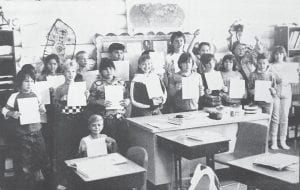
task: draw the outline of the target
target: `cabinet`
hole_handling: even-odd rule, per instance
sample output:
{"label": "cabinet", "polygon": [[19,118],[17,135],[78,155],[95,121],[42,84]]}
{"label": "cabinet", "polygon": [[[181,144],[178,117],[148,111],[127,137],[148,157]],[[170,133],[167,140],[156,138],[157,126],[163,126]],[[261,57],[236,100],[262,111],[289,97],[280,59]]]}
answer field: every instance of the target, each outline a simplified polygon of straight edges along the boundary
{"label": "cabinet", "polygon": [[9,95],[11,94],[14,88],[13,83],[14,79],[16,75],[15,54],[14,45],[14,35],[13,31],[7,30],[0,30],[0,107],[3,107],[5,104]]}
{"label": "cabinet", "polygon": [[287,55],[290,57],[300,55],[300,26],[276,26],[275,28],[274,45],[281,45],[285,47],[287,51]]}

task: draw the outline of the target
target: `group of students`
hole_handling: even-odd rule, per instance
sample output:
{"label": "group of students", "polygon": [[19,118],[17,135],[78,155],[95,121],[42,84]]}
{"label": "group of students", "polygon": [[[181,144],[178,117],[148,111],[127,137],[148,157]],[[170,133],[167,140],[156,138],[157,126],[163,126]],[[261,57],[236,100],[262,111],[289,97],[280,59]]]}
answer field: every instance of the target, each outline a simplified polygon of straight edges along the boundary
{"label": "group of students", "polygon": [[[185,35],[181,32],[174,32],[170,38],[171,45],[170,50],[166,57],[165,72],[162,76],[155,73],[151,56],[152,50],[143,52],[138,61],[138,67],[135,75],[131,81],[124,81],[117,77],[114,61],[124,60],[124,54],[125,46],[119,43],[114,43],[109,46],[110,58],[102,58],[99,68],[99,76],[92,84],[90,89],[85,92],[87,107],[75,106],[67,106],[69,84],[85,80],[82,75],[89,70],[87,66],[88,55],[85,51],[81,51],[76,54],[76,61],[71,61],[61,64],[58,56],[54,54],[49,55],[45,58],[43,71],[37,74],[34,67],[26,64],[17,75],[15,84],[18,91],[12,94],[3,108],[2,113],[8,120],[15,132],[14,136],[17,149],[15,163],[18,189],[31,189],[40,178],[44,178],[58,189],[62,190],[67,188],[69,171],[64,163],[65,160],[87,155],[89,141],[100,138],[106,143],[108,152],[119,151],[123,154],[128,147],[126,141],[126,123],[124,118],[131,117],[155,115],[163,113],[179,112],[199,110],[206,106],[245,104],[254,103],[262,107],[262,111],[271,115],[271,127],[272,149],[277,149],[277,136],[278,126],[280,126],[280,144],[283,149],[290,149],[286,144],[286,138],[289,108],[291,103],[291,84],[284,81],[282,77],[278,66],[286,63],[286,53],[284,47],[278,46],[273,52],[270,66],[268,56],[264,53],[245,49],[246,45],[239,42],[234,44],[233,52],[224,56],[221,63],[217,63],[210,44],[206,42],[198,43],[196,42],[200,32],[197,30],[186,52],[184,46],[186,42]],[[32,97],[40,98],[32,90],[35,81],[45,81],[47,76],[65,75],[65,82],[55,89],[51,88],[52,100],[50,105],[40,105],[39,109],[41,114],[47,114],[48,123],[44,124],[37,123],[33,124],[20,125],[17,99]],[[253,96],[256,80],[264,80],[273,82],[270,91],[274,101],[270,103],[262,102],[254,102]],[[232,78],[245,79],[247,92],[243,99],[231,99],[228,94],[229,82]],[[105,109],[113,104],[105,96],[105,86],[120,86],[123,90],[123,100],[119,101],[120,109]],[[221,72],[224,82],[223,88],[216,90],[212,90],[208,88],[205,73]],[[184,79],[197,84],[196,96],[188,98],[183,98],[182,88]],[[159,81],[154,88],[161,89],[161,95],[157,97],[150,97],[146,86],[155,81]]]}

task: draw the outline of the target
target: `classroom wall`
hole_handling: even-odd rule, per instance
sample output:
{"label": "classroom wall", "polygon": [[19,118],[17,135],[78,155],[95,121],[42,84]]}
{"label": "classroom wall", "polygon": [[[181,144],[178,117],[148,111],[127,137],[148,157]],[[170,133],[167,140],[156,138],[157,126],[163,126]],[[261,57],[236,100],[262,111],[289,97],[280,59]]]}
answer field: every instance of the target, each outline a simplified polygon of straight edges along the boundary
{"label": "classroom wall", "polygon": [[[93,40],[96,33],[104,35],[111,33],[119,34],[127,32],[126,9],[126,0],[102,0],[78,1],[74,0],[64,1],[55,0],[39,1],[22,1],[13,0],[1,2],[5,16],[9,18],[17,18],[17,22],[19,23],[21,36],[16,36],[16,38],[21,39],[22,43],[16,43],[16,50],[17,56],[21,58],[20,64],[40,62],[46,40],[46,36],[50,29],[56,18],[60,18],[74,29],[77,37],[77,41],[76,52],[83,49],[88,51],[91,57],[95,57]],[[186,10],[186,21],[183,31],[192,33],[197,28],[201,28],[201,40],[214,42],[218,49],[218,53],[226,51],[227,44],[226,39],[228,36],[228,28],[234,21],[240,19],[246,24],[245,29],[245,42],[254,43],[253,37],[256,35],[262,39],[263,44],[268,47],[272,46],[274,25],[300,23],[300,19],[299,15],[300,5],[297,0],[288,0],[284,1],[278,0],[253,0],[249,1],[245,0],[211,0],[207,1],[201,0],[177,0]]]}

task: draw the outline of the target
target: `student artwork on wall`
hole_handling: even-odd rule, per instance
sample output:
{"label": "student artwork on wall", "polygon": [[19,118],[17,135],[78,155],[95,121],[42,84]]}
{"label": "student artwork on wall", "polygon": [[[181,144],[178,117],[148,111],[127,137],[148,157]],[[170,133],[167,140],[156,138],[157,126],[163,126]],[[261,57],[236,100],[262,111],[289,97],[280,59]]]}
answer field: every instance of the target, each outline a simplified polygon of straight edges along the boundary
{"label": "student artwork on wall", "polygon": [[66,58],[66,55],[71,55],[70,59],[73,59],[74,54],[76,45],[76,36],[74,31],[71,27],[61,20],[60,19],[56,19],[49,32],[47,35],[47,39],[43,55],[43,59],[48,55],[53,53],[58,55],[62,63]]}
{"label": "student artwork on wall", "polygon": [[163,1],[155,0],[126,0],[127,17],[128,31],[129,34],[142,33],[146,33],[150,31],[157,32],[165,32],[167,33],[178,30],[183,30],[185,21],[186,19],[186,15],[184,7],[184,3],[181,3],[181,1],[167,0]]}

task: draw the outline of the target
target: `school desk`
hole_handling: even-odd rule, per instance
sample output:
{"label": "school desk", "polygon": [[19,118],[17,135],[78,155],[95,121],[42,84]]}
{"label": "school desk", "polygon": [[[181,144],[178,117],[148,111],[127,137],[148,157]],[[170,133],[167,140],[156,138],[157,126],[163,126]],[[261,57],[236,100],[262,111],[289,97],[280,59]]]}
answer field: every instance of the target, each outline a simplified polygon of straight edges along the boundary
{"label": "school desk", "polygon": [[64,161],[69,167],[69,168],[73,170],[76,175],[72,175],[73,182],[74,187],[79,190],[80,189],[127,189],[139,187],[143,186],[146,170],[132,161],[124,157],[118,153],[112,153],[103,156],[91,157],[82,158]]}
{"label": "school desk", "polygon": [[[207,113],[200,111],[176,113],[152,116],[139,117],[131,118],[127,118],[128,124],[126,137],[127,135],[126,143],[130,146],[142,146],[148,151],[148,168],[147,173],[148,179],[153,185],[170,184],[172,181],[172,175],[174,159],[172,153],[159,146],[157,142],[158,135],[179,135],[185,133],[192,133],[215,132],[221,134],[224,138],[229,139],[229,152],[233,151],[235,144],[238,126],[244,122],[257,123],[268,128],[269,124],[269,116],[266,114],[255,114],[230,117],[225,117],[220,120],[214,120],[207,117]],[[180,125],[173,124],[173,119],[175,116],[180,114],[184,116]],[[266,152],[267,150],[267,140],[264,145]]]}
{"label": "school desk", "polygon": [[[230,168],[232,171],[233,176],[235,180],[247,185],[256,187],[260,189],[267,190],[300,190],[299,181],[299,163],[294,165],[290,166],[290,168],[285,170],[279,171],[259,166],[253,165],[253,162],[257,159],[267,154],[260,154],[258,155],[252,156],[232,161],[229,162]],[[284,158],[282,160],[284,163]]]}

